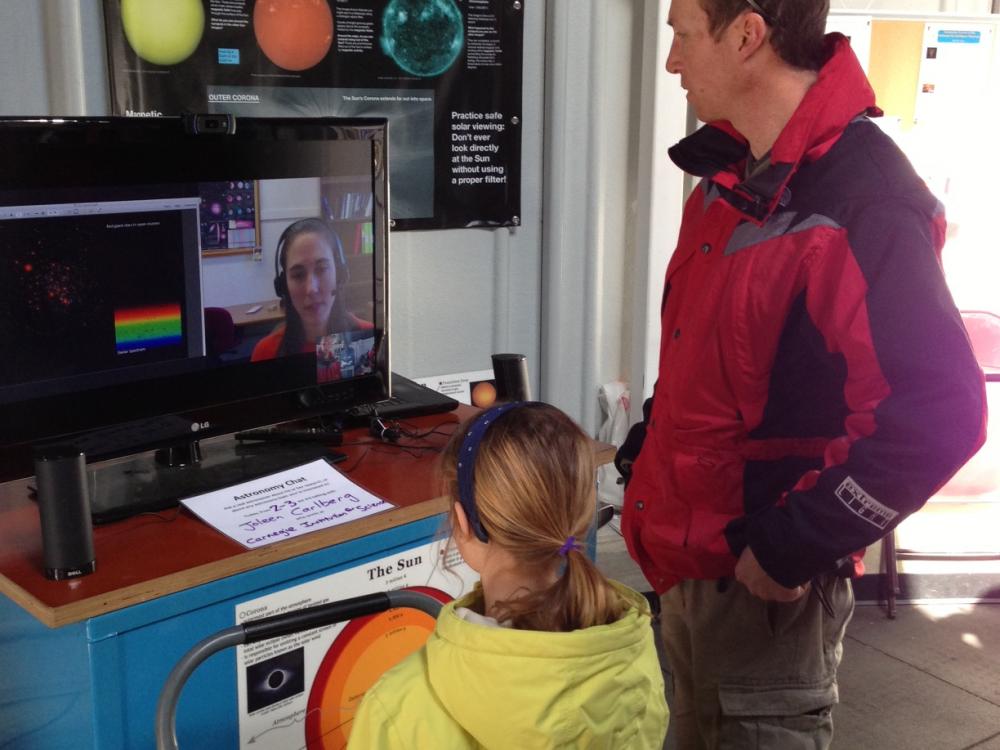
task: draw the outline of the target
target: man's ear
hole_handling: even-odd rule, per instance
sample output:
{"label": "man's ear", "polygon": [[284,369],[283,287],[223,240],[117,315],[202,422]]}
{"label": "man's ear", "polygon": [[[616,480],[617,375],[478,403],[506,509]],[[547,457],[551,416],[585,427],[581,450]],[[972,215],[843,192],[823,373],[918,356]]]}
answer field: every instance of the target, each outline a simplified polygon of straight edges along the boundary
{"label": "man's ear", "polygon": [[746,12],[739,17],[736,22],[738,27],[739,38],[738,52],[745,58],[751,57],[767,40],[767,25],[761,16],[754,12]]}

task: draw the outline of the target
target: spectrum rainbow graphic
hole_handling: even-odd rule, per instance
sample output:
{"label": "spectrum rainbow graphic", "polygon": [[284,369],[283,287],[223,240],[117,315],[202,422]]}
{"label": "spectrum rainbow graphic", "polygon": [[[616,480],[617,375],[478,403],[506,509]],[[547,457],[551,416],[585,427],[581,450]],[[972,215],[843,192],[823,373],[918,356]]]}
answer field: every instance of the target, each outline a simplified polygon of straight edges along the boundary
{"label": "spectrum rainbow graphic", "polygon": [[181,305],[174,302],[162,305],[116,310],[114,316],[117,353],[126,353],[179,344],[182,340]]}

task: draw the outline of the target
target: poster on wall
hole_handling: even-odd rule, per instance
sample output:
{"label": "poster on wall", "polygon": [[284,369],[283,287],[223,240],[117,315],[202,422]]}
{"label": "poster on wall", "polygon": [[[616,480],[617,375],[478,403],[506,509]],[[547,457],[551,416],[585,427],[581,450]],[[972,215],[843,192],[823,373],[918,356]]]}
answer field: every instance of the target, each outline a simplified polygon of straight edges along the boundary
{"label": "poster on wall", "polygon": [[992,24],[929,23],[925,25],[915,110],[915,122],[922,127],[936,127],[946,134],[953,133],[956,126],[955,115],[961,112],[960,119],[975,121],[984,114],[978,108],[987,106],[991,98],[990,77],[994,41]]}
{"label": "poster on wall", "polygon": [[[415,609],[399,608],[334,625],[237,647],[236,664],[240,748],[247,750],[282,750],[289,747],[310,750],[341,750],[346,747],[353,717],[366,690],[389,668],[423,645],[435,625],[432,617]],[[235,620],[238,624],[310,606],[324,604],[362,595],[404,588],[418,591],[445,602],[469,592],[478,577],[461,559],[454,546],[442,539],[236,605]]]}
{"label": "poster on wall", "polygon": [[[914,109],[914,125],[907,150],[919,173],[932,191],[947,206],[949,223],[954,230],[964,218],[961,214],[959,195],[963,193],[972,196],[983,192],[980,183],[982,171],[981,144],[992,137],[995,126],[993,83],[991,74],[994,30],[989,23],[925,23]],[[949,254],[953,255],[957,237],[949,237]]]}
{"label": "poster on wall", "polygon": [[103,0],[113,112],[124,116],[156,116],[203,112],[265,117],[295,116],[386,117],[390,123],[389,153],[392,225],[396,230],[518,225],[520,212],[521,109],[523,0],[136,0]]}

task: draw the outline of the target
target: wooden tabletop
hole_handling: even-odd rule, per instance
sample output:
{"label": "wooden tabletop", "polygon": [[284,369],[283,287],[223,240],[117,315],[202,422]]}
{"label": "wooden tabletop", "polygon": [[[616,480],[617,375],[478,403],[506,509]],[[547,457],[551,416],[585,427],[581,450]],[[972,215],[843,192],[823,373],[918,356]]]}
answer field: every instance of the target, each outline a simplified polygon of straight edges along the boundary
{"label": "wooden tabletop", "polygon": [[[28,496],[29,479],[0,484],[0,594],[6,595],[46,625],[56,627],[93,617],[447,511],[447,502],[441,496],[436,468],[439,450],[405,450],[407,444],[442,449],[459,422],[476,411],[461,405],[457,411],[407,420],[414,432],[437,431],[419,440],[401,439],[399,447],[372,440],[364,430],[346,432],[343,446],[336,448],[349,458],[336,466],[355,482],[394,505],[393,509],[329,529],[317,531],[250,551],[182,508],[146,514],[94,528],[94,540],[97,568],[94,574],[67,581],[50,581],[43,576],[41,536],[37,506]],[[595,442],[595,451],[599,464],[613,459],[614,447]]]}

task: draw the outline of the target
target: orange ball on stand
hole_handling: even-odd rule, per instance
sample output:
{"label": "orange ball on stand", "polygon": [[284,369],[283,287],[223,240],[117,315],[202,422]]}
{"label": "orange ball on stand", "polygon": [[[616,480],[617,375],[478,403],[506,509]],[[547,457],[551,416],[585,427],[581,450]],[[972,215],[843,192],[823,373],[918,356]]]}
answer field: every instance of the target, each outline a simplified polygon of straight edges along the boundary
{"label": "orange ball on stand", "polygon": [[481,381],[472,388],[471,397],[472,405],[482,408],[488,408],[496,403],[497,391],[494,385],[491,381]]}

